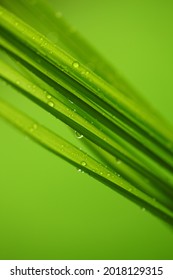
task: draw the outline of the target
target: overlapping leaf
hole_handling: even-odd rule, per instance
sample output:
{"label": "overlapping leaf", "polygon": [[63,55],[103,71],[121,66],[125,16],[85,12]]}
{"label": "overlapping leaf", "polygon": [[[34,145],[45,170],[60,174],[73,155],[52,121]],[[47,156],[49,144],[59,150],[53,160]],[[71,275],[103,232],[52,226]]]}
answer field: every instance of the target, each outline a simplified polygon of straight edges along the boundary
{"label": "overlapping leaf", "polygon": [[[147,206],[153,212],[171,222],[173,218],[173,174],[173,134],[171,129],[159,115],[144,101],[138,95],[94,50],[83,41],[78,34],[71,34],[70,28],[62,19],[58,13],[54,13],[44,0],[38,2],[39,7],[31,5],[30,1],[20,1],[16,5],[9,1],[2,1],[3,7],[0,7],[0,27],[1,31],[0,44],[1,49],[0,76],[6,81],[44,109],[83,135],[92,142],[95,150],[107,165],[103,165],[69,143],[38,124],[34,126],[34,121],[11,107],[4,101],[0,101],[0,115],[28,134],[35,140],[50,150],[59,155],[78,167],[82,167],[93,176],[132,199]],[[46,21],[44,30],[37,17],[38,13],[43,13],[42,18]],[[120,164],[114,163],[112,156],[119,159]]]}

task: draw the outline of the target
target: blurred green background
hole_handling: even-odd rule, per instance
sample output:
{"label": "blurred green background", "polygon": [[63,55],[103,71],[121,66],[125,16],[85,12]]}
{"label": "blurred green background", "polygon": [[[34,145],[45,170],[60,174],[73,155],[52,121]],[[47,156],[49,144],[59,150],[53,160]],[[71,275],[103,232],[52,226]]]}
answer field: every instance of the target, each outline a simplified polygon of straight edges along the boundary
{"label": "blurred green background", "polygon": [[[87,175],[77,171],[74,167],[65,162],[36,144],[2,120],[0,120],[0,167],[1,172],[0,181],[0,213],[1,218],[0,233],[0,259],[173,259],[173,230],[166,224],[110,189]],[[61,11],[66,19],[70,23],[113,65],[138,89],[173,126],[173,112],[172,108],[173,100],[173,38],[172,34],[173,26],[173,2],[168,0],[164,1],[110,0],[103,1],[55,0],[51,2],[57,11]],[[41,122],[54,129],[58,133],[67,137],[72,137],[67,128],[49,115],[44,114],[40,109],[26,101],[28,107],[32,116],[41,116]],[[1,82],[0,96],[7,95],[19,105],[21,97]],[[75,139],[78,146],[82,145],[82,140]]]}

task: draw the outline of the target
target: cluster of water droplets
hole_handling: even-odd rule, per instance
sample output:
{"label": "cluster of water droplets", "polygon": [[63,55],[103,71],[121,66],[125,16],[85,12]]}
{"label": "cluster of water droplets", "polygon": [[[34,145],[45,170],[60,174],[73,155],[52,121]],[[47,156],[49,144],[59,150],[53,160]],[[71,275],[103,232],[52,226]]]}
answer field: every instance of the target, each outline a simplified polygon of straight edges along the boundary
{"label": "cluster of water droplets", "polygon": [[86,167],[87,166],[87,162],[83,160],[83,161],[80,162],[81,166],[81,167],[76,170],[81,173],[85,173],[83,169],[83,167]]}
{"label": "cluster of water droplets", "polygon": [[[81,69],[80,73],[81,75],[82,76],[88,79],[88,81],[92,81],[90,78],[90,72],[87,70]],[[72,66],[73,68],[77,70],[78,69],[80,69],[80,65],[78,61],[73,61]]]}
{"label": "cluster of water droplets", "polygon": [[33,123],[29,129],[31,133],[34,133],[38,128],[38,127],[37,123]]}
{"label": "cluster of water droplets", "polygon": [[48,91],[44,91],[45,95],[46,93],[47,104],[51,107],[53,108],[55,104],[54,103],[52,100],[52,96],[48,93],[46,92]]}
{"label": "cluster of water droplets", "polygon": [[[43,36],[37,35],[38,36],[33,36],[32,39],[37,41],[42,49],[46,49],[46,51],[50,54],[54,53],[53,52],[53,48],[51,44],[48,45],[48,41]],[[53,36],[52,34],[51,32],[51,36]],[[38,53],[39,55],[39,52]]]}
{"label": "cluster of water droplets", "polygon": [[77,172],[84,173],[84,171],[80,168],[76,170],[79,171]]}

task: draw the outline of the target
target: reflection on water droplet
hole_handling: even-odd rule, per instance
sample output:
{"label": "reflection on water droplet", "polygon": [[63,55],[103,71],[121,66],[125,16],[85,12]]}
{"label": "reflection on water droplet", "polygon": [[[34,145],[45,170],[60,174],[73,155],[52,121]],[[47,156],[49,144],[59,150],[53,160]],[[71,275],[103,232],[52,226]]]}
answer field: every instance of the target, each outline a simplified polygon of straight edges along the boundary
{"label": "reflection on water droplet", "polygon": [[146,209],[144,207],[140,210],[145,211]]}
{"label": "reflection on water droplet", "polygon": [[76,131],[75,130],[75,134],[78,139],[84,138],[83,137],[83,135]]}
{"label": "reflection on water droplet", "polygon": [[78,68],[79,67],[79,63],[76,61],[75,62],[74,61],[72,65],[74,68]]}
{"label": "reflection on water droplet", "polygon": [[49,94],[45,97],[47,97],[47,99],[51,99],[52,96]]}
{"label": "reflection on water droplet", "polygon": [[84,161],[82,161],[81,164],[82,166],[86,166],[88,164]]}
{"label": "reflection on water droplet", "polygon": [[79,168],[80,169],[77,169],[78,172],[83,173],[85,172],[83,170]]}
{"label": "reflection on water droplet", "polygon": [[50,107],[54,107],[54,103],[51,101],[49,101],[48,104]]}

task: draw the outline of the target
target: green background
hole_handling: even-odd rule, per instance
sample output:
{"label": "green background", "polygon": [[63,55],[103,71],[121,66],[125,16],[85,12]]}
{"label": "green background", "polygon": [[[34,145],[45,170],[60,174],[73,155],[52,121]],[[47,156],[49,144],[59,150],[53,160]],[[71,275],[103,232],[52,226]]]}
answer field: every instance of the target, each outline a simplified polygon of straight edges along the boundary
{"label": "green background", "polygon": [[[0,259],[173,259],[173,233],[171,228],[163,222],[97,181],[85,174],[77,171],[74,167],[47,151],[7,124],[0,119],[0,232]],[[74,25],[88,41],[130,81],[162,114],[173,125],[173,112],[172,108],[173,100],[173,57],[172,53],[173,47],[173,1],[166,1],[108,0],[104,1],[54,0],[53,5],[63,13],[68,22]],[[1,83],[0,96],[4,96],[21,106],[29,108],[30,114],[41,119],[42,123],[46,124],[60,134],[66,137],[71,137],[71,132],[58,121],[41,111],[38,107],[31,104],[5,85]],[[75,143],[80,147],[82,140],[74,139]]]}

